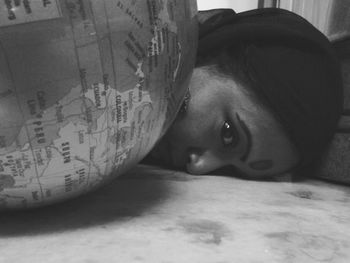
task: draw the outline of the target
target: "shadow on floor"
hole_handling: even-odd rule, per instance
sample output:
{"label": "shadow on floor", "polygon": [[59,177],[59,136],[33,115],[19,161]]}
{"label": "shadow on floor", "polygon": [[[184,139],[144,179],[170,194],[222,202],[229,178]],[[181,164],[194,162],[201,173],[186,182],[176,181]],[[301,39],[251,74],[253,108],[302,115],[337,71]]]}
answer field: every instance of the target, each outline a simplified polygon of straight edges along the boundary
{"label": "shadow on floor", "polygon": [[120,222],[141,216],[146,213],[154,207],[168,199],[170,195],[169,186],[168,182],[164,180],[158,180],[147,176],[147,171],[144,178],[129,178],[125,176],[94,192],[69,201],[51,206],[33,210],[23,211],[5,212],[0,214],[0,236],[11,236],[34,235],[56,232],[60,232],[101,225],[113,221],[120,221]]}

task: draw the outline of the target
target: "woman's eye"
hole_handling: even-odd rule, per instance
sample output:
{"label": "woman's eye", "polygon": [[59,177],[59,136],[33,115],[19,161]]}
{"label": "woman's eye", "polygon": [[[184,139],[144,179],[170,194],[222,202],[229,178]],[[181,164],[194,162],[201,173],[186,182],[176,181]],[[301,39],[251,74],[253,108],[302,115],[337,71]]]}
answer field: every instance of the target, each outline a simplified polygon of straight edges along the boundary
{"label": "woman's eye", "polygon": [[222,142],[225,147],[227,146],[234,147],[238,144],[238,133],[234,126],[231,122],[227,121],[225,121],[221,130],[221,138]]}

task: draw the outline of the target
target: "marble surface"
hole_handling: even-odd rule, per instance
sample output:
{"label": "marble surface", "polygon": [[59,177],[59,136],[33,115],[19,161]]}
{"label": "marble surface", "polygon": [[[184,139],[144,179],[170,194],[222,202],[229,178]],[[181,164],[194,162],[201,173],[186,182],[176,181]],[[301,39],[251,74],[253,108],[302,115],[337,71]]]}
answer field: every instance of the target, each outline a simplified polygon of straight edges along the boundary
{"label": "marble surface", "polygon": [[94,263],[99,262],[153,262],[176,263],[181,262],[220,263],[243,262],[350,262],[350,187],[334,185],[312,180],[295,183],[287,182],[259,182],[219,176],[192,176],[182,173],[140,165],[125,176],[98,191],[69,202],[38,210],[0,214],[0,262],[63,262],[67,263],[74,262]]}

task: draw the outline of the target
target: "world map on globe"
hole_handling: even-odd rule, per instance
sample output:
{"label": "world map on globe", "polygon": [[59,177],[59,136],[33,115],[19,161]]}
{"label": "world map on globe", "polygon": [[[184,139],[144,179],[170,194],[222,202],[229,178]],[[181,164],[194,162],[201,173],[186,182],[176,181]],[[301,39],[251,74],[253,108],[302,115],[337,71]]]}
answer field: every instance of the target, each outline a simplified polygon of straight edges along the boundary
{"label": "world map on globe", "polygon": [[193,66],[197,39],[196,0],[6,0],[0,2],[0,209],[36,207],[68,199],[90,191],[128,170],[145,156],[170,125],[178,110],[185,94]]}

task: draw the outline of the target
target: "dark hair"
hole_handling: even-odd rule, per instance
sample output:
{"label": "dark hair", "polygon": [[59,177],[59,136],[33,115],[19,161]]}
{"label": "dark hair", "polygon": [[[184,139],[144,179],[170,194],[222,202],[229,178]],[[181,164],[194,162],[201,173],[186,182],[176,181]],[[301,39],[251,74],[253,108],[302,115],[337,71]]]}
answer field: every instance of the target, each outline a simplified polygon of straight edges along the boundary
{"label": "dark hair", "polygon": [[248,88],[253,86],[253,81],[251,78],[246,65],[246,59],[244,55],[245,53],[245,48],[242,43],[231,46],[226,46],[216,51],[211,53],[204,56],[197,56],[196,67],[209,66],[215,66],[211,67],[211,71],[215,70],[214,73],[228,77],[234,80],[240,84]]}
{"label": "dark hair", "polygon": [[261,84],[254,78],[247,65],[246,51],[250,43],[241,42],[234,45],[227,46],[205,55],[197,56],[196,67],[209,66],[209,71],[215,75],[220,75],[229,78],[233,80],[242,86],[247,95],[253,100],[256,105],[264,108],[269,114],[273,116],[282,127],[281,121],[278,113],[273,110],[267,100],[262,93],[256,92],[258,89],[256,87]]}

